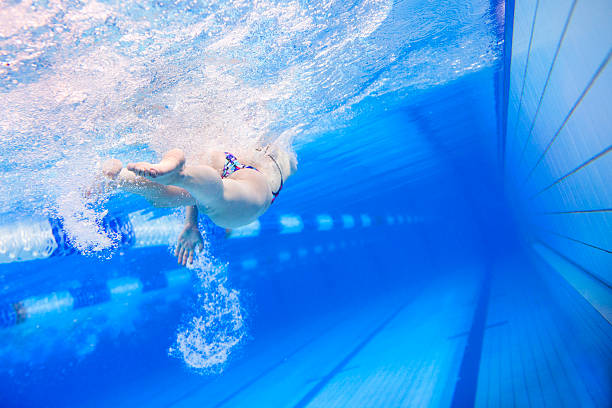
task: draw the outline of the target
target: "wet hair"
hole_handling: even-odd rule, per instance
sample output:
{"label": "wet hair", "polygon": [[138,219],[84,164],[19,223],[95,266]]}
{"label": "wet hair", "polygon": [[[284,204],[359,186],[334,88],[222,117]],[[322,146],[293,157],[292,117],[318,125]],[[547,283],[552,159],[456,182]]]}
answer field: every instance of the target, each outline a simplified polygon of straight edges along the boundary
{"label": "wet hair", "polygon": [[297,167],[298,163],[296,153],[289,147],[283,146],[277,143],[272,143],[255,149],[262,154],[271,158],[279,168],[282,177],[286,179],[297,171]]}

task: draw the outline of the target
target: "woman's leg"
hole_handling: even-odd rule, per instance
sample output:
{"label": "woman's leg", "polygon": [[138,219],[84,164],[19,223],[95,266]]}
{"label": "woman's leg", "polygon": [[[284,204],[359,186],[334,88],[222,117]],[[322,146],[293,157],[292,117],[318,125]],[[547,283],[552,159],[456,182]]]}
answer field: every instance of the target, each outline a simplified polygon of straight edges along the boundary
{"label": "woman's leg", "polygon": [[175,207],[180,206],[195,205],[195,200],[187,190],[176,186],[167,186],[138,176],[131,171],[122,167],[121,162],[112,158],[103,165],[103,172],[108,179],[106,184],[110,187],[119,189],[142,196],[154,206],[159,207]]}
{"label": "woman's leg", "polygon": [[184,153],[179,149],[173,149],[166,153],[159,163],[137,162],[139,163],[129,163],[126,168],[135,174],[141,176],[151,183],[163,185],[186,190],[197,202],[207,208],[217,207],[223,199],[223,181],[217,171],[208,165],[185,166],[185,162]]}
{"label": "woman's leg", "polygon": [[144,178],[140,178],[134,182],[126,182],[120,183],[118,187],[126,191],[142,196],[155,207],[174,207],[195,205],[196,201],[187,190],[176,186],[168,186],[150,181]]}
{"label": "woman's leg", "polygon": [[165,185],[176,186],[187,190],[197,203],[206,209],[206,213],[218,224],[230,227],[243,225],[257,218],[265,209],[269,201],[269,188],[263,175],[254,170],[246,169],[240,179],[235,177],[222,179],[218,171],[207,165],[186,166],[183,151],[175,148],[164,155],[160,163],[153,164],[144,162],[128,164],[127,168],[137,174]]}

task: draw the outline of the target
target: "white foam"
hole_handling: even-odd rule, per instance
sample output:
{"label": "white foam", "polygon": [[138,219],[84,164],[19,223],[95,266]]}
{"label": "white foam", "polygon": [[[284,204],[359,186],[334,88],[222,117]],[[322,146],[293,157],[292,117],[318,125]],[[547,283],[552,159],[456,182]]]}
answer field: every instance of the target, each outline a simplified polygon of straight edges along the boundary
{"label": "white foam", "polygon": [[0,10],[0,49],[7,50],[1,57],[0,76],[0,154],[6,158],[0,176],[3,193],[0,197],[0,214],[18,208],[57,213],[70,219],[69,228],[78,248],[93,250],[109,247],[109,240],[94,227],[98,216],[86,210],[88,202],[80,196],[101,160],[113,155],[125,161],[155,159],[170,146],[186,149],[189,161],[205,149],[247,149],[262,140],[298,137],[297,144],[342,125],[359,111],[359,102],[368,97],[379,97],[393,95],[402,100],[415,89],[427,88],[450,81],[466,73],[491,65],[498,58],[494,34],[488,23],[489,1],[423,2],[380,0],[362,0],[350,4],[337,0],[323,2],[215,1],[192,5],[186,13],[182,4],[144,5],[134,0],[111,3],[94,1],[79,3],[56,0],[34,5],[30,0],[8,5]]}

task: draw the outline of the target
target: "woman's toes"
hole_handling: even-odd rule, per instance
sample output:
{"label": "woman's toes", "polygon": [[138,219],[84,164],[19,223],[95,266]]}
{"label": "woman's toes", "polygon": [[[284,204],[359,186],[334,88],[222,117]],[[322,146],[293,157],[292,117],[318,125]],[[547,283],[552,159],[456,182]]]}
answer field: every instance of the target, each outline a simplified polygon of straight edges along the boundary
{"label": "woman's toes", "polygon": [[143,170],[144,164],[143,162],[132,162],[127,164],[127,169],[136,173]]}
{"label": "woman's toes", "polygon": [[130,163],[126,166],[128,170],[132,171],[134,173],[139,176],[151,178],[156,178],[161,176],[165,173],[157,167],[159,165],[155,165],[145,162],[139,162],[137,163]]}

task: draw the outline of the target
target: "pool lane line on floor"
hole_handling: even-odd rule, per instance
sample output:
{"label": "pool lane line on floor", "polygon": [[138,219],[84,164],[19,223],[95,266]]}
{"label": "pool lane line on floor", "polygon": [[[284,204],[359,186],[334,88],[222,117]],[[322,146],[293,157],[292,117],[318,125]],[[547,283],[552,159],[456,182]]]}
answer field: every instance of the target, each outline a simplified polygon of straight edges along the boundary
{"label": "pool lane line on floor", "polygon": [[[508,320],[505,320],[493,323],[492,323],[485,326],[485,330],[487,330],[493,328],[504,326],[508,324],[509,324]],[[470,330],[465,332],[459,333],[448,337],[449,340],[451,340],[467,336],[470,334]]]}
{"label": "pool lane line on floor", "polygon": [[312,388],[306,394],[293,408],[305,408],[325,387],[336,375],[343,371],[347,364],[369,343],[392,321],[402,312],[411,301],[409,300],[404,302],[397,308],[379,325],[363,340],[350,352],[327,374]]}
{"label": "pool lane line on floor", "polygon": [[475,405],[479,371],[482,352],[485,329],[487,328],[486,323],[490,294],[491,282],[491,270],[487,267],[474,313],[470,330],[461,363],[458,375],[458,379],[454,390],[451,404],[451,408],[457,408],[474,407]]}
{"label": "pool lane line on floor", "polygon": [[[325,325],[323,329],[317,330],[315,335],[309,337],[306,341],[301,343],[296,347],[292,349],[285,354],[274,363],[266,367],[237,389],[211,407],[218,408],[224,406],[232,400],[237,397],[256,383],[284,364],[288,363],[290,358],[292,358],[310,345],[324,337],[337,327],[340,322],[344,322],[348,317],[354,314],[354,311],[347,311],[340,314],[338,318],[334,319],[333,323]],[[191,390],[186,392],[180,397],[175,399],[170,403],[164,404],[165,407],[172,407],[189,397],[200,389],[203,384],[199,384]]]}
{"label": "pool lane line on floor", "polygon": [[[277,368],[286,363],[288,359],[289,359],[317,340],[323,335],[336,326],[337,322],[334,322],[323,329],[303,343],[289,352],[244,383],[229,395],[225,397],[214,405],[211,407],[218,408],[223,406],[261,379]],[[166,404],[167,407],[171,407],[198,391],[202,388],[202,384],[198,384],[198,385],[185,392],[179,397],[175,398],[173,401]]]}
{"label": "pool lane line on floor", "polygon": [[223,406],[242,392],[283,364],[284,364],[292,357],[320,338],[336,326],[338,322],[335,322],[327,326],[316,335],[312,337],[289,353],[285,355],[275,363],[271,365],[244,384],[235,391],[214,405],[213,408],[218,408]]}

